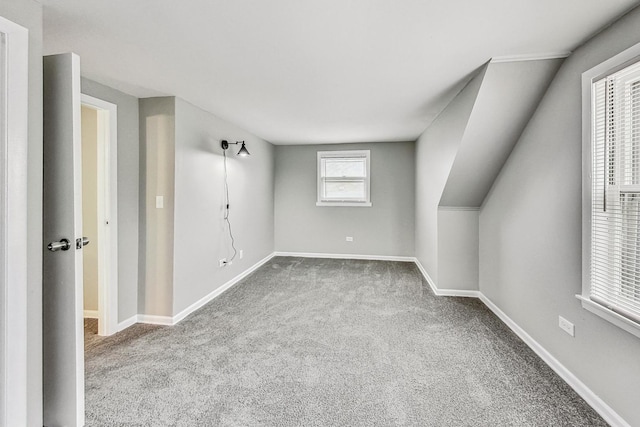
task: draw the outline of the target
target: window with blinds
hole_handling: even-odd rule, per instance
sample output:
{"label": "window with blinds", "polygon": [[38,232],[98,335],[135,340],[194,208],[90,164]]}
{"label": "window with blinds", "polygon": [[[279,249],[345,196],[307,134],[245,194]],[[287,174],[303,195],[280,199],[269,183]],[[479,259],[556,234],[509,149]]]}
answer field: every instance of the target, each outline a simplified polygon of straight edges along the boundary
{"label": "window with blinds", "polygon": [[640,324],[640,61],[591,80],[591,210],[590,281],[588,296],[590,300],[633,322]]}
{"label": "window with blinds", "polygon": [[356,151],[321,151],[317,152],[318,168],[318,183],[317,206],[371,206],[370,197],[370,150],[358,150]]}

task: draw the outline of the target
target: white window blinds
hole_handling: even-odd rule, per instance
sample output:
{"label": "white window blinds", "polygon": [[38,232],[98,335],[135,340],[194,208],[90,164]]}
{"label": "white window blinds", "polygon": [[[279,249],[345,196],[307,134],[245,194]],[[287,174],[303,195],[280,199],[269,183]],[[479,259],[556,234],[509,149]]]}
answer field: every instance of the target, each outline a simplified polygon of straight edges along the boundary
{"label": "white window blinds", "polygon": [[369,150],[360,150],[356,151],[318,152],[318,205],[370,205],[370,201]]}
{"label": "white window blinds", "polygon": [[591,271],[590,299],[636,322],[640,322],[640,61],[593,82],[592,89],[592,154]]}

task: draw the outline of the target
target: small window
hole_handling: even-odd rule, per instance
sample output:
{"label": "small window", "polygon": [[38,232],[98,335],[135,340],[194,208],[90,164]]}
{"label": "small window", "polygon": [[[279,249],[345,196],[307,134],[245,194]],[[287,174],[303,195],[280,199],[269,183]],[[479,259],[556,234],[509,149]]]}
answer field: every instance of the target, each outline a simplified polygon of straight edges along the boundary
{"label": "small window", "polygon": [[586,73],[583,82],[584,93],[587,97],[584,108],[588,110],[589,124],[585,141],[585,170],[584,184],[589,194],[585,194],[585,222],[584,227],[586,251],[585,276],[581,298],[584,307],[640,337],[640,59],[635,52],[636,58],[631,61],[625,56],[617,57],[617,62],[608,62]]}
{"label": "small window", "polygon": [[318,151],[317,156],[317,179],[318,183],[317,206],[371,206],[370,195],[370,150],[359,150],[357,151]]}

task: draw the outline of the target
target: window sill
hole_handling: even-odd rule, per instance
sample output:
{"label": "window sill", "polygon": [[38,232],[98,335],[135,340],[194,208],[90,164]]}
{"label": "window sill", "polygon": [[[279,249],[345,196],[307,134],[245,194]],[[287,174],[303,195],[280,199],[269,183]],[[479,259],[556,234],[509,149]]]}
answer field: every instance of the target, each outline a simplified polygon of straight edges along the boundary
{"label": "window sill", "polygon": [[640,324],[633,321],[611,310],[600,304],[593,302],[591,299],[579,294],[575,297],[580,300],[583,308],[606,320],[611,323],[640,338]]}
{"label": "window sill", "polygon": [[316,202],[316,206],[331,207],[329,206],[338,207],[371,207],[373,203],[369,202]]}

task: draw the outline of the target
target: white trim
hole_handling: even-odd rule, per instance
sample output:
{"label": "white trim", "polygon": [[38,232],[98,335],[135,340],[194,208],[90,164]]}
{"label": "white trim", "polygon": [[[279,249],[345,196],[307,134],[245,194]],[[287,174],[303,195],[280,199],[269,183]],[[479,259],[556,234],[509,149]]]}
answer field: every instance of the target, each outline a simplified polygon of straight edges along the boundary
{"label": "white trim", "polygon": [[[82,231],[82,214],[81,193],[77,193],[81,188],[82,165],[81,150],[81,95],[80,58],[76,53],[61,54],[60,58],[69,55],[71,68],[69,77],[72,86],[71,95],[73,117],[72,122],[72,143],[73,157],[72,161],[73,167],[73,205],[74,219],[73,232],[77,237]],[[75,290],[74,319],[79,322],[75,324],[75,346],[74,350],[75,364],[75,377],[76,425],[85,425],[85,381],[84,358],[84,329],[82,324],[83,300],[83,284],[82,255],[81,251],[75,251],[75,269],[74,286]],[[52,404],[48,403],[45,407],[45,417],[47,413],[46,407]],[[61,80],[57,79],[56,84],[61,84]],[[62,367],[62,364],[57,364],[56,367]],[[51,394],[46,398],[51,399]]]}
{"label": "white trim", "polygon": [[233,278],[224,284],[183,310],[173,317],[173,324],[176,324],[186,317],[217,297],[230,288],[255,271],[274,257],[274,253],[272,253],[243,272]]}
{"label": "white trim", "polygon": [[88,318],[91,319],[99,319],[99,311],[97,310],[85,310],[87,309],[83,310],[83,316],[86,320]]}
{"label": "white trim", "polygon": [[175,324],[172,317],[168,316],[151,315],[143,314],[138,314],[137,318],[137,322],[140,323],[152,324],[159,325],[172,326]]}
{"label": "white trim", "polygon": [[414,262],[415,258],[414,257],[396,256],[374,255],[343,254],[319,253],[289,252],[283,252],[277,251],[273,253],[275,256],[290,257],[315,258],[344,259],[367,260],[397,261],[402,262]]}
{"label": "white trim", "polygon": [[413,260],[425,279],[429,285],[433,293],[437,296],[464,297],[479,298],[480,292],[476,290],[467,290],[445,289],[439,289],[426,270],[417,258],[413,258]]}
{"label": "white trim", "polygon": [[117,165],[117,105],[82,93],[81,98],[82,104],[96,110],[98,114],[98,169],[97,173],[98,181],[98,240],[100,244],[98,250],[99,267],[98,293],[99,297],[99,335],[106,336],[111,335],[119,330],[118,323],[118,264]]}
{"label": "white trim", "polygon": [[371,207],[373,203],[369,202],[361,202],[341,201],[318,201],[315,206],[322,206],[327,207],[331,206],[336,207]]}
{"label": "white trim", "polygon": [[447,211],[479,211],[481,207],[467,207],[447,206],[438,206],[438,210]]}
{"label": "white trim", "polygon": [[0,203],[0,226],[4,237],[0,251],[0,288],[3,293],[0,302],[3,306],[0,310],[5,316],[0,323],[0,347],[2,351],[0,358],[0,425],[27,425],[27,419],[27,290],[27,242],[28,238],[27,227],[28,207],[27,203],[28,139],[28,71],[29,34],[27,29],[0,16],[0,30],[6,37],[6,96],[3,113],[6,121],[3,138],[0,138],[0,160],[5,165],[2,169],[6,172],[0,177],[0,190],[4,196]]}
{"label": "white trim", "polygon": [[138,315],[135,315],[123,321],[118,324],[118,332],[119,332],[133,325],[138,322]]}
{"label": "white trim", "polygon": [[553,370],[579,395],[608,423],[612,426],[617,427],[631,427],[628,423],[560,362],[548,351],[519,326],[487,297],[480,293],[480,300],[521,339]]}
{"label": "white trim", "polygon": [[611,310],[604,306],[593,301],[589,298],[579,294],[575,297],[580,300],[583,308],[634,335],[640,338],[640,325],[626,317],[619,314],[612,310]]}
{"label": "white trim", "polygon": [[497,56],[490,59],[490,63],[500,63],[511,62],[530,61],[546,60],[557,59],[562,59],[566,58],[571,55],[571,52],[550,52],[552,53],[529,54],[517,55]]}
{"label": "white trim", "polygon": [[414,262],[431,288],[432,292],[436,295],[439,295],[438,292],[437,286],[421,263],[416,257],[414,261]]}

